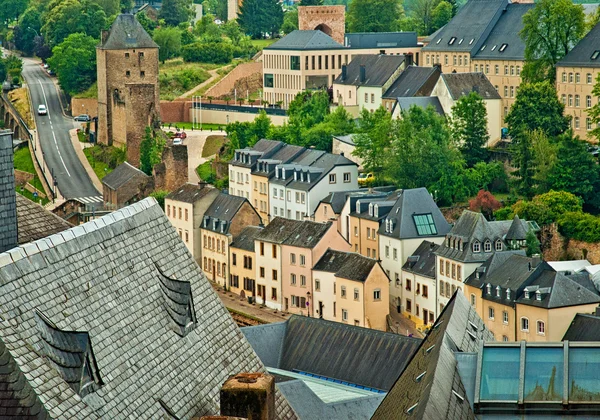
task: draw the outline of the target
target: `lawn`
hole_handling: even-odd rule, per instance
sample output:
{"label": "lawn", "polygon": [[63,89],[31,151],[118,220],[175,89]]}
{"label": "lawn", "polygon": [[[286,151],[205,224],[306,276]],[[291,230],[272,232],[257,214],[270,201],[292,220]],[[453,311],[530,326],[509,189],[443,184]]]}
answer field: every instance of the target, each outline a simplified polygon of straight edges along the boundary
{"label": "lawn", "polygon": [[14,165],[15,169],[19,170],[33,174],[36,174],[35,168],[31,156],[30,152],[28,147],[23,147],[19,149],[14,153]]}
{"label": "lawn", "polygon": [[182,58],[175,58],[164,62],[159,64],[159,72],[161,73],[165,72],[186,70],[190,69],[194,70],[196,69],[211,70],[216,69],[222,67],[222,66],[218,64],[204,63],[188,63],[184,62]]}
{"label": "lawn", "polygon": [[215,174],[212,169],[211,165],[211,161],[203,163],[196,168],[196,171],[201,180],[202,180],[209,183],[213,183],[215,179]]}
{"label": "lawn", "polygon": [[79,93],[74,96],[75,98],[86,99],[97,99],[98,97],[98,91],[97,84],[95,81],[95,83],[91,85],[88,89],[80,93]]}
{"label": "lawn", "polygon": [[208,157],[217,154],[219,150],[223,145],[225,141],[225,137],[216,135],[209,135],[206,140],[202,152],[202,157]]}
{"label": "lawn", "polygon": [[[225,125],[206,123],[207,124],[202,124],[201,130],[210,130],[221,131],[225,129]],[[171,123],[170,126],[174,128],[175,127],[181,128],[187,130],[192,130],[192,125],[194,125],[190,122],[178,122],[176,123]],[[169,127],[169,124],[163,124],[163,128]],[[196,131],[200,128],[195,128]]]}
{"label": "lawn", "polygon": [[258,48],[259,49],[264,49],[264,48],[269,46],[278,40],[276,39],[258,39],[256,40],[251,40],[252,45]]}
{"label": "lawn", "polygon": [[83,150],[88,161],[96,174],[100,180],[125,160],[125,150],[110,146],[95,145],[92,147],[88,147]]}
{"label": "lawn", "polygon": [[[40,199],[43,205],[47,204],[50,200],[49,199],[45,197],[41,198],[39,195],[37,199],[34,199],[33,194],[33,193],[25,189],[21,191],[20,187],[16,187],[15,189],[17,193],[18,193],[39,205]],[[45,191],[43,189],[39,188],[37,188],[41,191]]]}
{"label": "lawn", "polygon": [[9,98],[12,103],[30,129],[35,129],[35,123],[31,111],[31,107],[29,97],[27,92],[27,88],[21,88],[12,90],[8,94]]}

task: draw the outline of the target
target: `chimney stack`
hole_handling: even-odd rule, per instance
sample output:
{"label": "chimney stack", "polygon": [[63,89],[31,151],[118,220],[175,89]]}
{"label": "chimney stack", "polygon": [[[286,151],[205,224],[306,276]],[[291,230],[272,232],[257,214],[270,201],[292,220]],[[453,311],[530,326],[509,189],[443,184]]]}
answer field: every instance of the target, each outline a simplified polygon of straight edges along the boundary
{"label": "chimney stack", "polygon": [[104,45],[106,43],[109,33],[109,31],[107,30],[102,30],[101,33],[101,45]]}
{"label": "chimney stack", "polygon": [[222,416],[241,417],[251,420],[275,420],[275,396],[274,377],[270,375],[261,373],[241,373],[231,377],[222,385],[220,393],[220,407]]}
{"label": "chimney stack", "polygon": [[344,64],[342,66],[341,80],[344,81],[346,80],[347,76],[347,66],[348,65]]}
{"label": "chimney stack", "polygon": [[365,65],[360,65],[360,74],[359,79],[360,83],[364,83],[366,79],[366,69]]}
{"label": "chimney stack", "polygon": [[15,179],[14,172],[12,133],[10,130],[0,130],[0,253],[18,246],[16,202]]}
{"label": "chimney stack", "polygon": [[532,268],[536,268],[540,263],[541,262],[541,258],[540,254],[533,254],[531,258],[531,266]]}

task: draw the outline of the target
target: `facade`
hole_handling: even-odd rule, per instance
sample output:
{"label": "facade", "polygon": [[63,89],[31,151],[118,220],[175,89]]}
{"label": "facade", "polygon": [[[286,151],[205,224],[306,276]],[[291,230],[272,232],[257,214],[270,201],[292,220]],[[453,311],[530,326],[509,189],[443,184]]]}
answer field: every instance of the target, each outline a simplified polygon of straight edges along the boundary
{"label": "facade", "polygon": [[98,143],[127,148],[127,160],[135,166],[139,166],[140,146],[146,128],[158,120],[159,111],[158,58],[158,46],[132,14],[120,14],[109,30],[102,33],[101,44],[96,48],[98,91]]}
{"label": "facade", "polygon": [[[315,306],[321,318],[343,323],[386,331],[386,318],[389,313],[388,294],[388,278],[378,262],[374,259],[365,257],[356,253],[337,251],[329,249],[315,265],[313,271],[315,282]],[[333,294],[319,293],[323,285],[328,290],[333,290]]]}
{"label": "facade", "polygon": [[140,200],[148,195],[153,190],[153,179],[140,170],[135,167],[128,162],[124,162],[107,175],[102,179],[103,191],[103,199],[105,207],[112,209],[117,209],[128,205]]}
{"label": "facade", "polygon": [[240,234],[234,237],[232,242],[229,247],[229,264],[230,270],[229,287],[231,292],[240,295],[240,297],[252,297],[254,300],[256,296],[256,281],[255,256],[254,241],[256,237],[261,231],[263,227],[249,226],[242,230]]}
{"label": "facade", "polygon": [[406,98],[429,97],[441,74],[441,70],[440,66],[426,67],[420,67],[412,65],[408,65],[400,75],[391,85],[382,96],[382,105],[391,113],[398,98]]}
{"label": "facade", "polygon": [[359,198],[356,202],[353,211],[349,214],[350,226],[350,235],[349,242],[351,243],[353,251],[370,258],[376,259],[381,258],[380,253],[378,233],[382,222],[386,217],[394,205],[396,197],[396,193],[392,193],[384,198]]}
{"label": "facade", "polygon": [[186,183],[165,197],[165,212],[167,217],[194,258],[197,263],[201,265],[202,261],[202,254],[201,227],[204,215],[214,200],[220,194],[219,190],[207,184],[198,185]]}
{"label": "facade", "polygon": [[355,148],[355,144],[353,139],[354,135],[350,134],[346,135],[333,136],[332,141],[332,153],[334,154],[343,155],[357,164],[360,173],[363,169],[362,165],[363,159],[353,154]]}
{"label": "facade", "polygon": [[229,246],[235,236],[239,235],[246,226],[257,226],[260,222],[259,215],[246,199],[224,193],[220,193],[208,208],[204,214],[202,221],[200,232],[202,240],[202,268],[210,280],[226,288],[230,279],[229,258]]}

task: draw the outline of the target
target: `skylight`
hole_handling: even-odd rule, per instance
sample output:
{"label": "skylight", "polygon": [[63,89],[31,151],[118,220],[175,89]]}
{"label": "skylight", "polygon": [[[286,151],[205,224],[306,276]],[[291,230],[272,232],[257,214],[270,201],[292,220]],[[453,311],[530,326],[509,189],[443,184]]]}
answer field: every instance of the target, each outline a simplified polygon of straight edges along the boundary
{"label": "skylight", "polygon": [[503,51],[507,48],[508,44],[504,43],[504,45],[503,43],[499,49],[499,52],[505,52]]}
{"label": "skylight", "polygon": [[456,40],[456,37],[451,37],[448,43],[448,45],[453,45]]}
{"label": "skylight", "polygon": [[473,45],[472,44],[474,41],[474,39],[471,39],[469,43],[469,45]]}
{"label": "skylight", "polygon": [[480,51],[484,51],[486,47],[486,45],[483,45],[480,50]]}
{"label": "skylight", "polygon": [[464,39],[462,38],[461,38],[458,43],[458,45],[461,45]]}
{"label": "skylight", "polygon": [[497,45],[494,45],[491,49],[491,51],[494,51],[495,50]]}
{"label": "skylight", "polygon": [[413,215],[413,219],[416,226],[417,232],[419,236],[429,235],[433,235],[437,234],[437,230],[434,222],[431,213],[426,214],[418,215]]}
{"label": "skylight", "polygon": [[594,51],[591,57],[592,60],[596,60],[600,54],[600,50],[595,50],[597,51]]}
{"label": "skylight", "polygon": [[441,37],[439,40],[438,38],[438,42],[437,40],[436,44],[440,44],[440,43],[442,39]]}

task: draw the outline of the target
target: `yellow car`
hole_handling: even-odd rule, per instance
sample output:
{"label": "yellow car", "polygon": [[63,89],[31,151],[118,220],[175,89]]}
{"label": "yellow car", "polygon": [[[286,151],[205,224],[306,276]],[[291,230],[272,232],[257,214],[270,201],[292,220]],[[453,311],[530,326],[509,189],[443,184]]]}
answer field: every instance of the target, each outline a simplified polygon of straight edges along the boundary
{"label": "yellow car", "polygon": [[374,182],[375,180],[373,173],[363,173],[358,176],[358,184],[361,185],[368,185]]}

